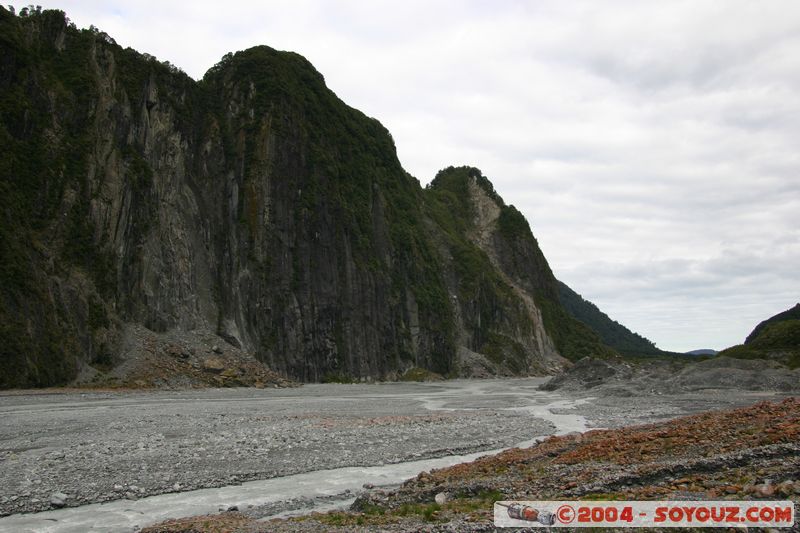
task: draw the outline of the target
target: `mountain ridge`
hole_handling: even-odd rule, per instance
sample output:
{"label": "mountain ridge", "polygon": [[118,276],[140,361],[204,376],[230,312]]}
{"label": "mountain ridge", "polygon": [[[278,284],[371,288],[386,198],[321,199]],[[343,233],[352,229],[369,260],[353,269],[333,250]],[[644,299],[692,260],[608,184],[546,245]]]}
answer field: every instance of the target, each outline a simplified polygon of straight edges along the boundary
{"label": "mountain ridge", "polygon": [[584,298],[565,284],[559,281],[558,286],[560,302],[568,313],[598,333],[605,344],[615,349],[623,355],[635,357],[640,356],[656,356],[669,355],[670,353],[657,348],[653,342],[638,334],[633,332],[604,313],[594,304]]}

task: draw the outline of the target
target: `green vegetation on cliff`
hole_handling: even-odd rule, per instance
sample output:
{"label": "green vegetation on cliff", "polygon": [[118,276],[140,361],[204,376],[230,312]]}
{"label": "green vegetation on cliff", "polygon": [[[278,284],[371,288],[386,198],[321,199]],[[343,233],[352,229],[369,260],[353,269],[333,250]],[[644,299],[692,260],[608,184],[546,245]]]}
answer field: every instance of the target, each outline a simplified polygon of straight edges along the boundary
{"label": "green vegetation on cliff", "polygon": [[[524,307],[512,305],[517,298],[502,274],[533,298],[542,315],[543,324],[559,353],[568,359],[575,360],[588,356],[604,358],[616,356],[614,350],[605,345],[594,331],[568,314],[558,300],[557,282],[524,216],[513,206],[507,205],[495,191],[490,181],[476,167],[447,167],[439,172],[426,191],[426,205],[428,213],[446,233],[456,269],[459,274],[461,300],[478,303],[480,323],[475,326],[480,335],[473,349],[486,354],[493,360],[519,365],[525,360],[525,349],[510,337],[493,332],[492,328],[510,317],[502,315],[512,311],[517,314],[511,319],[516,323],[526,323]],[[498,209],[496,221],[489,227],[490,239],[482,244],[492,249],[500,268],[496,268],[484,250],[474,242],[481,230],[474,225],[482,216],[475,207],[469,184],[474,183]]]}
{"label": "green vegetation on cliff", "polygon": [[523,373],[540,370],[529,368],[529,355],[517,340],[508,335],[508,324],[516,324],[530,333],[532,325],[516,301],[511,289],[503,280],[484,250],[475,244],[469,237],[474,230],[475,209],[469,190],[469,179],[475,179],[494,201],[502,202],[489,181],[476,169],[469,167],[450,167],[439,172],[430,185],[424,192],[424,211],[439,231],[439,239],[443,247],[452,258],[452,269],[457,300],[462,309],[461,316],[465,327],[472,333],[468,348],[485,355],[494,363],[505,367],[515,373]]}
{"label": "green vegetation on cliff", "polygon": [[[52,219],[59,215],[58,209],[68,183],[83,184],[86,171],[85,137],[86,119],[78,114],[62,116],[58,126],[66,133],[67,143],[54,143],[45,130],[54,120],[54,106],[65,100],[77,108],[93,95],[87,83],[86,65],[77,58],[93,37],[77,30],[71,32],[73,53],[66,54],[62,62],[55,60],[56,51],[29,38],[33,28],[46,35],[58,34],[65,24],[63,13],[50,11],[35,13],[28,18],[16,17],[0,7],[0,144],[3,148],[0,160],[0,388],[28,385],[41,386],[61,382],[76,370],[77,337],[63,319],[63,311],[53,300],[43,279],[42,259],[54,261],[54,268],[59,268],[59,259],[74,259],[73,249],[84,244],[81,240],[83,227],[77,227],[72,210],[67,213],[62,227],[67,233],[61,257],[49,257],[43,242],[53,238],[48,230]],[[47,96],[40,89],[43,85],[50,90]]]}
{"label": "green vegetation on cliff", "polygon": [[[393,301],[403,301],[409,289],[419,309],[420,320],[429,327],[432,339],[426,361],[416,361],[441,374],[451,373],[455,348],[452,316],[442,275],[443,267],[427,234],[421,209],[422,191],[417,180],[402,170],[391,135],[379,122],[348,106],[325,86],[323,76],[303,57],[295,53],[277,51],[266,46],[257,47],[227,55],[206,73],[201,84],[221,107],[232,93],[248,91],[248,108],[241,107],[234,118],[222,108],[217,108],[218,120],[227,131],[223,137],[233,139],[238,132],[231,128],[242,127],[245,141],[243,156],[245,185],[263,179],[263,162],[259,160],[259,132],[266,127],[261,117],[270,117],[267,127],[291,149],[296,151],[297,163],[292,162],[286,170],[293,173],[296,164],[294,212],[298,226],[308,230],[299,239],[312,240],[311,228],[333,222],[337,244],[343,248],[351,248],[355,263],[390,288]],[[244,195],[245,186],[240,192],[245,210],[258,211],[257,200]],[[339,337],[340,350],[348,352],[348,338]],[[395,354],[408,361],[414,357],[404,349]],[[230,146],[227,158],[236,159]],[[347,320],[343,316],[338,327]]]}
{"label": "green vegetation on cliff", "polygon": [[344,104],[325,84],[323,76],[301,55],[260,46],[227,55],[198,82],[168,63],[119,45],[97,28],[77,29],[61,11],[28,10],[19,17],[0,7],[0,320],[0,387],[39,386],[67,383],[85,363],[103,371],[115,361],[124,323],[140,324],[156,332],[177,328],[211,330],[250,351],[281,373],[304,381],[397,376],[413,367],[445,376],[457,374],[459,348],[477,352],[506,373],[522,374],[552,371],[553,347],[567,358],[614,355],[591,328],[572,317],[560,304],[557,283],[523,215],[500,198],[487,178],[473,167],[447,167],[425,189],[400,166],[391,135],[379,122]]}
{"label": "green vegetation on cliff", "polygon": [[619,355],[614,349],[604,344],[598,334],[589,327],[573,317],[563,309],[560,304],[555,301],[545,298],[541,298],[536,301],[539,303],[547,330],[561,354],[571,360],[576,361],[586,357],[605,359],[618,357]]}
{"label": "green vegetation on cliff", "polygon": [[666,354],[655,346],[653,342],[630,330],[621,324],[613,320],[604,313],[593,303],[585,299],[559,280],[558,285],[560,302],[564,309],[571,315],[597,333],[605,344],[616,350],[621,354],[627,356],[656,356]]}

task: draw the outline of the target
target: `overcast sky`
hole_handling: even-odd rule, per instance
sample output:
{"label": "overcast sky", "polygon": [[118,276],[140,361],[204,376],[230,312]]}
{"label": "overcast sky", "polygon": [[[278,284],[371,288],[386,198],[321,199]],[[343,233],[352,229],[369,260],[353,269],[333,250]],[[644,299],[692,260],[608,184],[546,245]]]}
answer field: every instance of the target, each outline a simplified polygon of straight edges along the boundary
{"label": "overcast sky", "polygon": [[467,164],[481,168],[501,195],[526,215],[556,275],[615,319],[671,351],[738,345],[759,321],[800,302],[800,1],[781,1],[459,1],[265,1],[261,2],[79,1],[42,2],[44,8],[62,8],[80,28],[94,24],[121,44],[172,62],[197,79],[226,53],[261,44],[304,54],[325,77],[327,83],[345,102],[380,120],[392,132],[403,166],[425,184],[444,166]]}

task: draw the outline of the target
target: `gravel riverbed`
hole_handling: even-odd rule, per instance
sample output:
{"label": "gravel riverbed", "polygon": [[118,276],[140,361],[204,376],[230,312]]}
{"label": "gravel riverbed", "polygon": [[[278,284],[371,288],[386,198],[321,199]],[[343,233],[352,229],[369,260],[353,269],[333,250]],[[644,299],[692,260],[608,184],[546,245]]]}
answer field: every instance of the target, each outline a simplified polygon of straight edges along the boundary
{"label": "gravel riverbed", "polygon": [[728,391],[700,391],[689,394],[631,399],[607,397],[594,400],[586,394],[538,391],[542,378],[524,379],[347,385],[308,385],[294,389],[216,389],[173,391],[123,392],[11,393],[0,396],[0,516],[45,510],[237,484],[248,481],[350,466],[377,466],[507,447],[556,431],[559,415],[583,415],[590,426],[611,427],[662,419],[698,411],[751,403],[758,399],[776,397],[771,393],[732,393]]}
{"label": "gravel riverbed", "polygon": [[[218,389],[168,392],[35,394],[0,396],[0,475],[5,482],[0,486],[0,515],[39,511],[61,507],[235,484],[246,481],[339,467],[381,465],[503,447],[553,431],[553,424],[523,413],[510,416],[494,409],[429,410],[425,402],[463,402],[461,387],[414,384],[379,384],[375,385],[310,385],[297,389]],[[498,397],[483,403],[503,402],[503,406],[515,405],[514,397]]]}

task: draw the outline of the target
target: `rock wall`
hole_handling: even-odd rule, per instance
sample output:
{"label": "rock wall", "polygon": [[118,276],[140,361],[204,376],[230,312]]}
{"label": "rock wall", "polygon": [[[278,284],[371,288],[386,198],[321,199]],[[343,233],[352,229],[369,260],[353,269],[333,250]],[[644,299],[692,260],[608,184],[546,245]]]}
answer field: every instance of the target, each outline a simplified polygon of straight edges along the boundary
{"label": "rock wall", "polygon": [[[60,12],[46,11],[19,18],[0,8],[0,118],[0,141],[8,148],[2,162],[2,238],[0,308],[0,386],[64,384],[82,365],[113,366],[120,361],[119,337],[124,324],[141,324],[154,331],[213,332],[287,376],[304,381],[364,377],[391,378],[415,366],[445,375],[470,375],[476,355],[491,372],[505,374],[549,373],[564,364],[540,308],[541,298],[555,301],[555,281],[525,222],[520,234],[504,232],[505,205],[477,169],[449,169],[460,196],[444,187],[424,188],[400,166],[391,136],[380,123],[345,105],[325,86],[323,77],[301,56],[261,46],[226,56],[197,82],[173,66],[119,46],[101,31],[75,29]],[[447,201],[466,202],[464,214],[442,213]]]}

